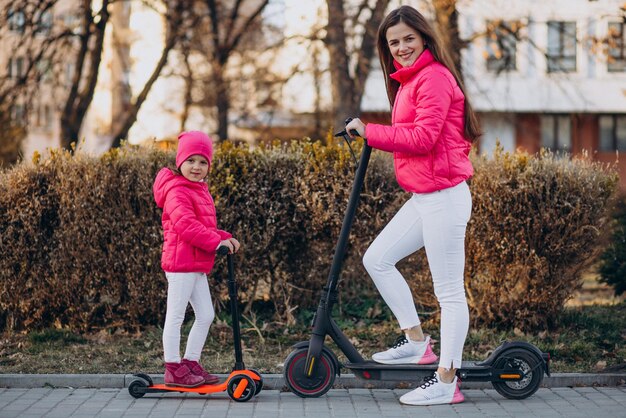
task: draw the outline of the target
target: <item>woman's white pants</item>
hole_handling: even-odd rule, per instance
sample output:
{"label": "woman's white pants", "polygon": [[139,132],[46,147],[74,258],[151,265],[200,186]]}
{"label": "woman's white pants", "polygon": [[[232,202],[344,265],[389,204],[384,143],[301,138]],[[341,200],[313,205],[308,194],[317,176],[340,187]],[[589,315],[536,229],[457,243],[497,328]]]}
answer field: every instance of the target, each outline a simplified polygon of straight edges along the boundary
{"label": "woman's white pants", "polygon": [[395,266],[397,262],[424,247],[433,281],[434,291],[441,309],[441,350],[439,366],[445,368],[460,368],[463,348],[469,325],[469,315],[464,286],[465,240],[466,227],[470,217],[472,204],[469,188],[466,182],[461,182],[459,185],[431,193],[415,194],[408,200],[372,243],[366,252],[363,259],[364,265],[380,293],[398,321],[401,329],[405,330],[420,324],[411,291],[406,281]]}
{"label": "woman's white pants", "polygon": [[168,281],[167,302],[167,308],[163,334],[164,360],[168,362],[181,362],[180,351],[181,327],[183,323],[187,306],[190,302],[196,316],[188,337],[184,358],[189,360],[198,361],[205,343],[210,326],[214,319],[215,315],[206,273],[176,273],[166,272],[166,277]]}

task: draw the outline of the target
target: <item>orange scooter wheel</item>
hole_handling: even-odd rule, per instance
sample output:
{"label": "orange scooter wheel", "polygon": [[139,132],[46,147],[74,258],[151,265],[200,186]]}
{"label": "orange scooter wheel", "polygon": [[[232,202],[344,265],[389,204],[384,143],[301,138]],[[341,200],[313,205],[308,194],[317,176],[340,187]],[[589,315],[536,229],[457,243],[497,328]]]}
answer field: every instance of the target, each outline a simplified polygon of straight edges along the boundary
{"label": "orange scooter wheel", "polygon": [[233,376],[228,383],[227,392],[231,399],[237,402],[245,402],[251,399],[256,393],[256,384],[254,380],[250,377],[246,375],[241,374]]}
{"label": "orange scooter wheel", "polygon": [[255,395],[258,395],[261,391],[263,387],[263,379],[261,375],[258,371],[254,369],[250,369],[250,371],[257,375],[259,379],[257,380],[255,380],[256,388]]}

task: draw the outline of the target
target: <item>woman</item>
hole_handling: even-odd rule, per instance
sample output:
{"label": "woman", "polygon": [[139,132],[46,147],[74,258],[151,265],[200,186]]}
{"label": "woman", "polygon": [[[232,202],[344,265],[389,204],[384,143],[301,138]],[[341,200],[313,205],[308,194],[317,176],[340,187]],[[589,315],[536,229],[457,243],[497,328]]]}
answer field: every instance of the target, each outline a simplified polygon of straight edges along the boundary
{"label": "woman", "polygon": [[402,403],[413,405],[449,404],[462,402],[464,398],[458,387],[456,371],[461,365],[462,352],[469,324],[469,316],[464,286],[464,243],[466,226],[471,214],[471,197],[467,181],[474,172],[468,156],[473,140],[480,135],[477,119],[465,97],[463,84],[446,52],[442,49],[433,29],[423,16],[412,7],[403,6],[389,13],[379,28],[377,45],[392,111],[392,125],[366,124],[356,118],[345,127],[348,132],[354,129],[374,148],[393,153],[396,177],[400,186],[413,195],[377,237],[364,255],[364,265],[385,301],[392,311],[404,333],[389,350],[374,354],[372,360],[387,364],[407,363],[432,364],[438,360],[430,346],[430,338],[423,333],[409,286],[395,266],[397,262],[424,247],[441,311],[441,352],[437,371],[420,386],[399,398]]}

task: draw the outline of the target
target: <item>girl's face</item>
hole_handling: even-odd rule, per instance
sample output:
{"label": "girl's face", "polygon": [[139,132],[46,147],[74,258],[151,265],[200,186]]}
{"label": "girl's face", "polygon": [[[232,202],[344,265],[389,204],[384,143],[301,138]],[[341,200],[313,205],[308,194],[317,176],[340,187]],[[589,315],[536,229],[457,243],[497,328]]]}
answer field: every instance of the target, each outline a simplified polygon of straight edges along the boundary
{"label": "girl's face", "polygon": [[180,171],[185,178],[191,181],[198,182],[204,180],[208,173],[209,168],[209,164],[206,158],[200,155],[192,155],[183,162],[180,167]]}
{"label": "girl's face", "polygon": [[387,44],[389,48],[390,52],[394,59],[404,67],[411,66],[417,59],[425,49],[423,38],[416,30],[410,27],[403,22],[401,22],[396,25],[389,27],[386,33]]}

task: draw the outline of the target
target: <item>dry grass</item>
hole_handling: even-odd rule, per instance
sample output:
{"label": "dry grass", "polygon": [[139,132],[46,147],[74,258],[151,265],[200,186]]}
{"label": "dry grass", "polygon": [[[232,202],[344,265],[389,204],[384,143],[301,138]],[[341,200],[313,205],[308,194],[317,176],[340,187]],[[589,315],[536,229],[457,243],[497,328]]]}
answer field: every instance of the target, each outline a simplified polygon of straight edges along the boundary
{"label": "dry grass", "polygon": [[[0,373],[123,373],[138,372],[159,373],[163,372],[161,337],[160,329],[152,327],[142,333],[132,334],[124,332],[110,333],[106,331],[82,335],[60,330],[49,330],[37,333],[4,335],[0,341]],[[518,340],[529,341],[552,355],[551,369],[556,372],[626,371],[626,347],[622,344],[626,335],[622,325],[626,322],[626,303],[613,306],[592,306],[568,309],[560,318],[561,325],[551,332],[525,333],[519,330],[505,331],[490,329],[471,329],[466,342],[464,358],[468,360],[485,358],[502,340]],[[282,363],[291,350],[291,344],[308,339],[308,314],[299,315],[298,324],[292,327],[260,321],[253,327],[243,324],[244,358],[246,365],[265,373],[282,373]],[[366,357],[392,343],[398,332],[394,320],[364,319],[351,316],[342,316],[337,321],[359,351]],[[234,360],[230,327],[225,321],[218,320],[211,330],[201,361],[213,372],[225,373],[231,371]],[[438,352],[438,330],[435,324],[427,321],[425,327],[432,335]],[[345,360],[333,344],[329,343],[330,347]]]}

